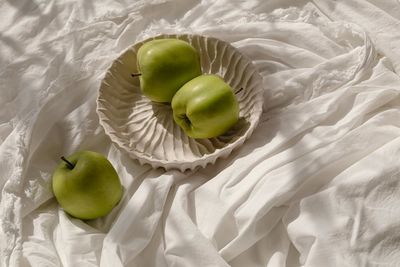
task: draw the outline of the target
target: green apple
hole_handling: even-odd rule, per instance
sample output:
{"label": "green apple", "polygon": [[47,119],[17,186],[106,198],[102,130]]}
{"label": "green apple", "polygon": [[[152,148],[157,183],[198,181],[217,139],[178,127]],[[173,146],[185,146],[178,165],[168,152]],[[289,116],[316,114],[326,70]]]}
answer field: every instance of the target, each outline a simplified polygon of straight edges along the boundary
{"label": "green apple", "polygon": [[239,116],[239,106],[235,95],[231,87],[220,77],[216,75],[201,75],[191,80],[181,87],[174,96],[171,104],[173,112],[173,117],[175,121],[184,131],[189,137],[196,138],[212,138],[223,134],[231,128],[238,122]]}
{"label": "green apple", "polygon": [[201,67],[198,53],[194,47],[185,41],[177,39],[154,39],[143,44],[139,49],[137,55],[137,62],[139,73],[132,76],[139,76],[142,93],[154,102],[163,102],[170,103],[177,90],[188,81],[195,77],[201,75]]}
{"label": "green apple", "polygon": [[93,219],[104,216],[109,213],[120,200],[122,196],[122,187],[117,172],[107,158],[97,152],[89,151],[79,151],[66,158],[62,157],[63,161],[58,165],[53,174],[52,179],[52,186],[54,194],[61,207],[69,214],[77,218],[86,220]]}

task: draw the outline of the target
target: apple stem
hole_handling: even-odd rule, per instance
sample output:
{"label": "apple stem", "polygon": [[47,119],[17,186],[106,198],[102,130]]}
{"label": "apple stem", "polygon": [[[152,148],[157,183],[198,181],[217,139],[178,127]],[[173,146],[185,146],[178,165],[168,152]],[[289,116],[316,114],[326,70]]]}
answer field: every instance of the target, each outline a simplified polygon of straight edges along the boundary
{"label": "apple stem", "polygon": [[131,76],[133,77],[137,77],[143,75],[140,73],[132,73]]}
{"label": "apple stem", "polygon": [[239,90],[234,93],[236,94],[240,93],[243,89],[244,88],[240,88]]}
{"label": "apple stem", "polygon": [[76,166],[73,164],[69,161],[63,156],[61,158],[65,163],[66,161],[66,163],[69,169],[70,168],[71,170]]}

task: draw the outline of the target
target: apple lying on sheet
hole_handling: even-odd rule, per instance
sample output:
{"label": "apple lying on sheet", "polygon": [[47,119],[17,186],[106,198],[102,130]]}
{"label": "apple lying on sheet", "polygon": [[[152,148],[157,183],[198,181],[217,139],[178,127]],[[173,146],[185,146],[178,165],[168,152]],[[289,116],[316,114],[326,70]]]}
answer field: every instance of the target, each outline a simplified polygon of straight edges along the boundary
{"label": "apple lying on sheet", "polygon": [[239,105],[235,95],[231,87],[219,76],[210,74],[206,74],[197,77],[191,80],[182,86],[173,97],[172,102],[173,117],[175,121],[189,137],[196,138],[212,138],[224,134],[238,122],[239,116]]}
{"label": "apple lying on sheet", "polygon": [[177,90],[188,81],[195,77],[201,75],[201,68],[199,56],[195,48],[185,41],[177,39],[154,39],[143,44],[139,49],[137,55],[137,63],[139,72],[131,76],[139,76],[142,93],[154,102],[163,102],[170,103]]}
{"label": "apple lying on sheet", "polygon": [[99,153],[91,151],[79,151],[66,158],[62,157],[62,162],[58,165],[53,174],[52,181],[53,192],[60,205],[66,212],[74,217],[85,220],[98,218],[106,215],[113,209],[120,200],[122,196],[122,187],[117,172],[107,158]]}

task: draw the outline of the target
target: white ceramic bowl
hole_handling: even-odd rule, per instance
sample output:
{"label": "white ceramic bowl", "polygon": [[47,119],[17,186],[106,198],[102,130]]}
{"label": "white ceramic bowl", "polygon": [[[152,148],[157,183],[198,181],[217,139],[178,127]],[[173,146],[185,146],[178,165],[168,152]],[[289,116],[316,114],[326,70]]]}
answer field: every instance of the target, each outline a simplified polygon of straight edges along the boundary
{"label": "white ceramic bowl", "polygon": [[[233,149],[242,145],[250,136],[257,125],[262,112],[263,96],[262,78],[250,60],[228,43],[215,38],[197,35],[181,34],[177,35],[160,35],[135,44],[119,56],[108,70],[101,84],[97,101],[97,112],[102,126],[115,145],[143,164],[149,164],[155,168],[161,167],[167,170],[176,169],[182,171],[204,167],[210,163],[214,163],[219,157],[227,157]],[[233,129],[222,136],[209,139],[193,139],[188,137],[173,120],[171,106],[164,104],[154,103],[141,94],[139,79],[131,77],[131,73],[137,72],[136,54],[140,46],[147,41],[158,38],[177,38],[187,41],[196,48],[200,55],[201,64],[203,73],[210,73],[220,75],[232,87],[235,92],[243,88],[237,95],[240,108],[240,121]]]}

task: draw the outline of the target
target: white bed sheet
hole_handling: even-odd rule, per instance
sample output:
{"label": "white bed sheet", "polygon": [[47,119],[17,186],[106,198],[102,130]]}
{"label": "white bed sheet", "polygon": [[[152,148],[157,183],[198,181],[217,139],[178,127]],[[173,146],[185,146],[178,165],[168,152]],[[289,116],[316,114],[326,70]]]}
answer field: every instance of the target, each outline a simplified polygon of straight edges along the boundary
{"label": "white bed sheet", "polygon": [[[76,1],[2,0],[0,7],[0,266],[227,266],[266,267],[400,266],[400,76],[400,3],[396,1],[368,0],[262,1],[164,0],[142,1]],[[114,147],[99,125],[95,105],[99,83],[109,65],[121,52],[137,41],[156,34],[177,32],[209,35],[228,41],[253,60],[264,79],[265,105],[260,125],[250,139],[229,157],[196,172],[161,171],[142,166]],[[51,192],[51,175],[60,157],[82,149],[95,150],[106,155],[117,169],[124,187],[123,200],[108,216],[86,223],[68,216],[58,206]]]}

